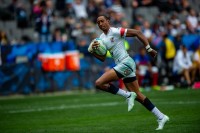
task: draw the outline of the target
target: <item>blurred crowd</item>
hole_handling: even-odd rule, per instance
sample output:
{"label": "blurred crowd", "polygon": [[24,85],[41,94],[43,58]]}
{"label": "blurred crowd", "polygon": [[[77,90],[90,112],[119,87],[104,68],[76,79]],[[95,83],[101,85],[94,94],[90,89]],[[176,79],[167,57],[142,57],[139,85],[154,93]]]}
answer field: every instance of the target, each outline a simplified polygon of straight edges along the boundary
{"label": "blurred crowd", "polygon": [[[109,14],[111,17],[111,25],[118,27],[133,28],[142,31],[151,44],[158,52],[158,57],[156,62],[152,61],[148,56],[144,49],[139,46],[134,46],[139,43],[137,39],[127,38],[130,55],[135,59],[137,66],[138,79],[141,86],[149,85],[154,87],[160,83],[167,84],[181,83],[187,86],[191,86],[195,81],[200,80],[200,25],[200,2],[197,0],[28,0],[13,0],[6,4],[7,0],[0,0],[0,21],[3,23],[9,20],[14,20],[17,24],[16,29],[23,31],[30,28],[34,30],[29,37],[28,34],[24,34],[18,39],[15,38],[15,33],[12,37],[9,37],[11,33],[4,29],[0,29],[0,41],[1,45],[6,45],[25,44],[32,41],[37,42],[63,42],[72,41],[75,43],[71,43],[73,48],[77,49],[85,56],[89,55],[87,48],[90,42],[101,33],[98,29],[96,23],[96,18],[100,13]],[[183,43],[183,35],[193,35],[197,37],[197,41],[190,45]]]}

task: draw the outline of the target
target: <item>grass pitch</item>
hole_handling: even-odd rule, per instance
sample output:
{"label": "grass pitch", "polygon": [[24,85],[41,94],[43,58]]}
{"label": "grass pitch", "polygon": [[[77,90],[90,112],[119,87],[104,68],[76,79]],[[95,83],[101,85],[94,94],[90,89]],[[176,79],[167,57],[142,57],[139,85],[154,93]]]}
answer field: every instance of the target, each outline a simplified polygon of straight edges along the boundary
{"label": "grass pitch", "polygon": [[68,133],[153,133],[157,132],[168,133],[200,133],[200,90],[185,90],[175,89],[177,90],[164,92],[156,91],[144,92],[158,108],[169,116],[170,120],[166,125],[162,131],[155,131],[157,124],[156,119],[153,115],[137,102],[135,102],[135,106],[131,112],[127,112],[127,104],[124,98],[106,93],[84,93],[66,94],[64,91],[62,95],[51,94],[49,95],[25,96],[0,98],[0,133],[55,133],[59,132]]}

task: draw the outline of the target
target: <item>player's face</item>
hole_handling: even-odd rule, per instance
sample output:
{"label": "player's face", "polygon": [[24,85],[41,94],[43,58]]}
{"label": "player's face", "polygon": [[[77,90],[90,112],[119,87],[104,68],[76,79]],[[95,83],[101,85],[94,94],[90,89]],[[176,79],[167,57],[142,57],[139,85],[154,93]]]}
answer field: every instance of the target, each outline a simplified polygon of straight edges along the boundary
{"label": "player's face", "polygon": [[103,31],[108,31],[110,27],[109,20],[108,20],[103,16],[99,16],[97,19],[97,23],[99,28]]}

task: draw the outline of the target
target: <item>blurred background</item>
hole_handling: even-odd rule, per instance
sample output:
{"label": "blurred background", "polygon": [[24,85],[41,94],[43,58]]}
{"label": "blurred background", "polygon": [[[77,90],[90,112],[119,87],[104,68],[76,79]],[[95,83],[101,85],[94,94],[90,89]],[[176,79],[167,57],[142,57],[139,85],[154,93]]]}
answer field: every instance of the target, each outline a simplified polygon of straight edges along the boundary
{"label": "blurred background", "polygon": [[[125,45],[130,55],[135,61],[137,65],[137,77],[142,90],[148,91],[152,89],[161,90],[173,89],[174,87],[187,88],[199,88],[200,74],[200,0],[0,0],[0,42],[1,46],[0,61],[0,95],[21,94],[26,94],[61,91],[82,90],[94,90],[94,82],[101,74],[114,66],[113,61],[108,52],[106,62],[102,63],[93,57],[88,53],[87,49],[92,39],[98,37],[101,33],[96,24],[96,18],[101,13],[109,14],[111,17],[111,25],[115,27],[133,28],[142,31],[152,47],[158,51],[158,56],[156,61],[149,57],[140,41],[136,38],[127,38]],[[121,80],[114,83],[121,88],[125,88]]]}

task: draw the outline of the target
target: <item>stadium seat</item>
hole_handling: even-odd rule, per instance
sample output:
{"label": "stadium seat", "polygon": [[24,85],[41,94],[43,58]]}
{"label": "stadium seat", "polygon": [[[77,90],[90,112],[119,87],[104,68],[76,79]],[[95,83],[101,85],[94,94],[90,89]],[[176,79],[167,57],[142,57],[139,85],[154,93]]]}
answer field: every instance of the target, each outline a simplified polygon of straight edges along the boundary
{"label": "stadium seat", "polygon": [[22,31],[18,29],[15,29],[11,31],[12,34],[11,35],[15,37],[15,39],[19,40],[20,39],[22,35]]}
{"label": "stadium seat", "polygon": [[149,10],[150,10],[150,14],[154,15],[152,16],[157,16],[159,13],[159,9],[156,7],[150,7]]}
{"label": "stadium seat", "polygon": [[56,26],[54,27],[64,27],[65,26],[65,22],[64,18],[57,18],[56,21],[55,21],[52,23]]}
{"label": "stadium seat", "polygon": [[16,29],[17,27],[16,21],[5,21],[4,24],[5,28],[12,30]]}
{"label": "stadium seat", "polygon": [[4,24],[1,20],[0,22],[0,29],[3,30],[4,28]]}
{"label": "stadium seat", "polygon": [[23,30],[22,31],[22,35],[24,35],[28,36],[31,40],[35,40],[35,38],[34,33],[35,33],[33,28],[27,28]]}

